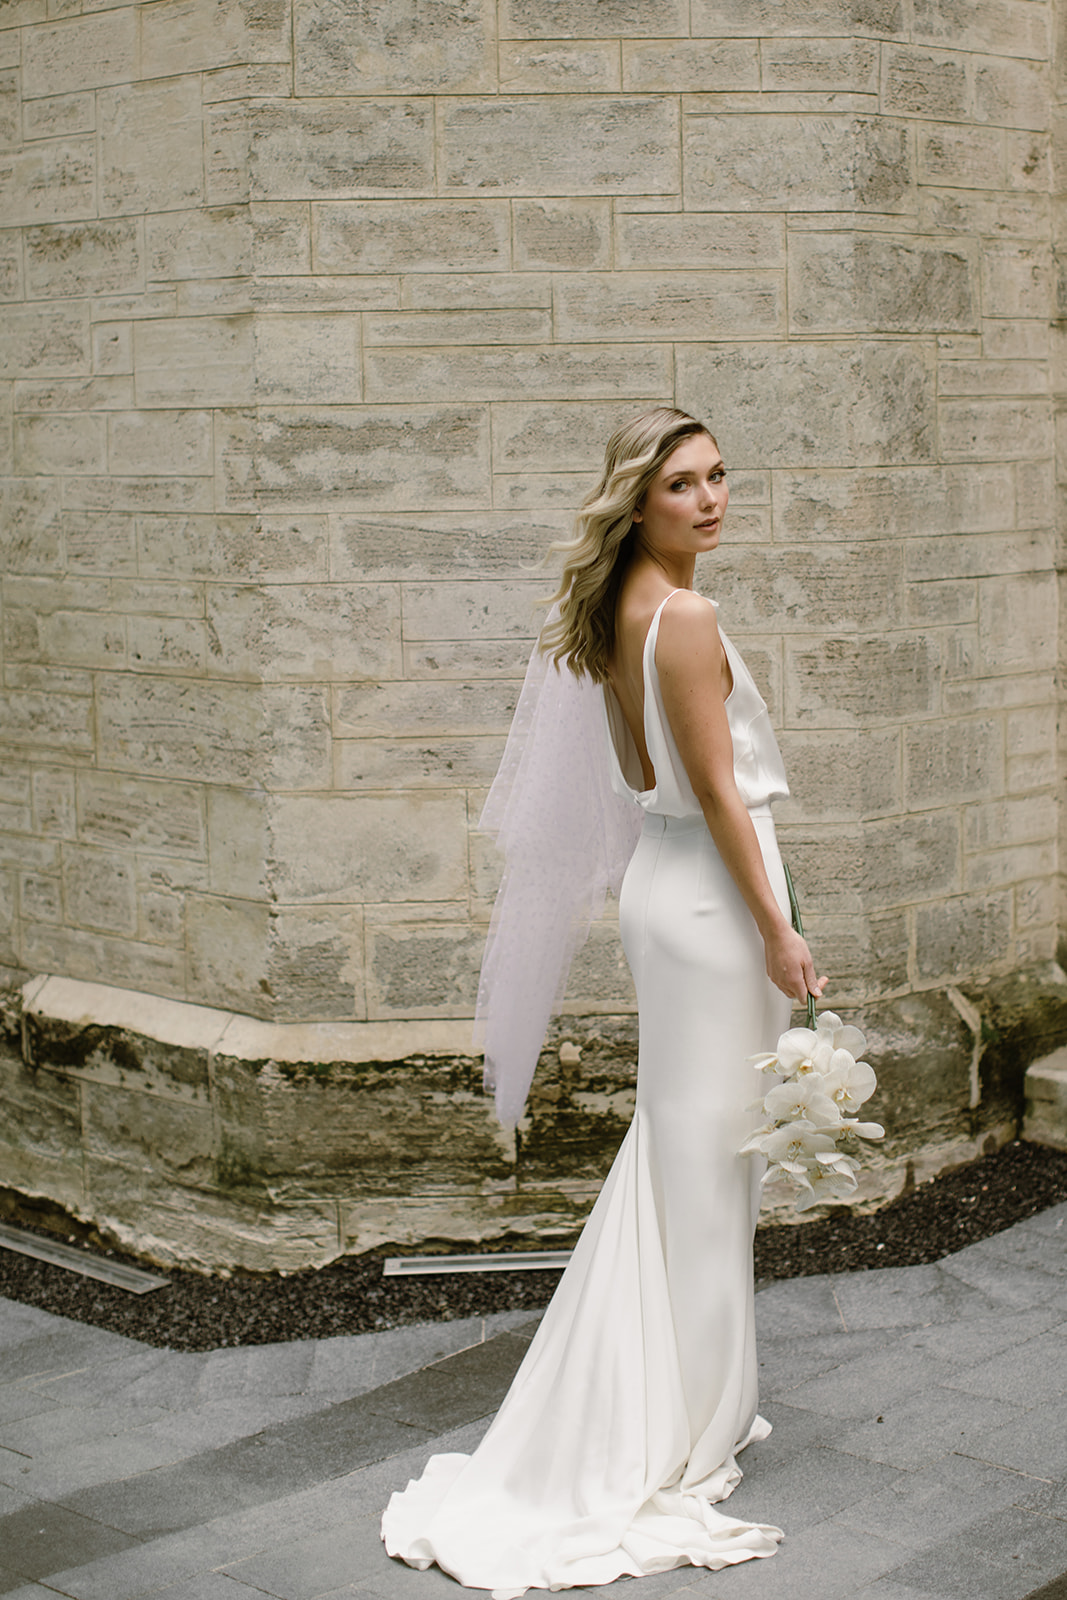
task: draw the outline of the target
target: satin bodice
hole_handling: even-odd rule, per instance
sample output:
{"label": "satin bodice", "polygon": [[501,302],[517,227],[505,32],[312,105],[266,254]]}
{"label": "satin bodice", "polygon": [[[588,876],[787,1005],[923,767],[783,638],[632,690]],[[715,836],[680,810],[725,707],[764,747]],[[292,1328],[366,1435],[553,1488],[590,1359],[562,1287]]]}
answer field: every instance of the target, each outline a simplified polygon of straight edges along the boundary
{"label": "satin bodice", "polygon": [[[614,792],[635,801],[649,814],[682,817],[701,814],[701,807],[690,782],[670,728],[663,703],[655,657],[660,622],[669,594],[654,612],[643,646],[644,724],[645,739],[656,778],[655,787],[645,790],[638,751],[616,696],[608,684],[604,686],[603,702]],[[738,650],[720,628],[719,632],[731,670],[733,687],[724,702],[733,746],[735,783],[748,810],[755,810],[789,793],[783,762],[765,704]]]}

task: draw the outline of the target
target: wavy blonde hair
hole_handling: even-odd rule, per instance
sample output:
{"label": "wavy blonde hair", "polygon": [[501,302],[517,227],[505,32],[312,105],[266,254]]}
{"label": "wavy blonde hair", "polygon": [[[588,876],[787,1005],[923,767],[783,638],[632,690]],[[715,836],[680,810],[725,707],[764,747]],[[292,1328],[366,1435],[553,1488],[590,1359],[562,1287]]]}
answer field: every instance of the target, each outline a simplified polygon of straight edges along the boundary
{"label": "wavy blonde hair", "polygon": [[601,480],[577,513],[573,538],[553,544],[550,551],[565,556],[560,585],[547,604],[559,603],[559,613],[542,628],[538,647],[557,665],[562,661],[578,676],[587,674],[596,682],[606,682],[615,640],[615,609],[620,586],[637,544],[633,515],[665,462],[684,440],[698,434],[714,438],[704,423],[679,410],[661,406],[638,416],[614,432],[607,443]]}

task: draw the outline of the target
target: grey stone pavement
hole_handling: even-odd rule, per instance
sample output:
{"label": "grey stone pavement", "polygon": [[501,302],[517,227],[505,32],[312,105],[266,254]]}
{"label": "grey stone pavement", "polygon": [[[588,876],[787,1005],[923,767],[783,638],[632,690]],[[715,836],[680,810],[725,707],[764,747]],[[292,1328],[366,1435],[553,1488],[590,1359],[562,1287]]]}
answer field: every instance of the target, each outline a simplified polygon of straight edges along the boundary
{"label": "grey stone pavement", "polygon": [[[436,1569],[421,1574],[387,1558],[378,1538],[378,1516],[390,1492],[418,1473],[431,1450],[471,1448],[480,1437],[536,1325],[525,1312],[365,1335],[195,1354],[164,1351],[0,1299],[0,1593],[12,1600],[130,1600],[146,1594],[161,1600],[373,1600],[440,1600],[461,1590]],[[776,1557],[713,1573],[689,1568],[612,1586],[625,1600],[840,1600],[1067,1599],[1067,1265],[1067,1205],[1061,1205],[935,1265],[795,1280],[769,1286],[757,1295],[763,1410],[775,1425],[772,1438],[744,1453],[745,1478],[729,1505],[733,1513],[785,1527],[787,1538]]]}

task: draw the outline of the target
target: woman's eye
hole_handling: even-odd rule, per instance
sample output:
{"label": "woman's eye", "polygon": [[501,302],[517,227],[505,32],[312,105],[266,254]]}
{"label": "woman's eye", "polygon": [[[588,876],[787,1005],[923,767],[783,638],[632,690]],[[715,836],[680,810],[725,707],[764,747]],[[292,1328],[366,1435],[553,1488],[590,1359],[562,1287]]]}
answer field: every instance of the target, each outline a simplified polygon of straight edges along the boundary
{"label": "woman's eye", "polygon": [[687,486],[687,480],[675,480],[670,486],[673,492],[685,489]]}

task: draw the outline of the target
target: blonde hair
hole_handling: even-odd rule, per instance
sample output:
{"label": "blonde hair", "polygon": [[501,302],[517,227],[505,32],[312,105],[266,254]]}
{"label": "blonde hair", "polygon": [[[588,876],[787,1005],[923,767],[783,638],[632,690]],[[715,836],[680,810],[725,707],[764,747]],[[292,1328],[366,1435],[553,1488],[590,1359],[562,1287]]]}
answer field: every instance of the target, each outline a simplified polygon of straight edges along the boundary
{"label": "blonde hair", "polygon": [[551,549],[565,556],[559,589],[547,604],[559,602],[559,613],[543,627],[538,647],[558,666],[562,660],[578,677],[586,673],[596,682],[606,682],[615,640],[615,612],[619,588],[636,546],[634,514],[664,463],[685,439],[701,434],[713,437],[706,425],[682,411],[660,406],[621,426],[608,440],[601,479],[577,514],[573,538],[552,545]]}

